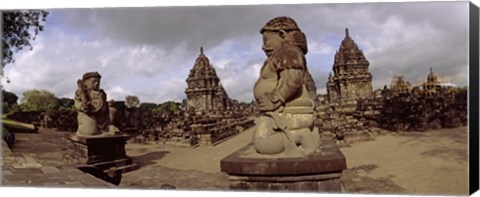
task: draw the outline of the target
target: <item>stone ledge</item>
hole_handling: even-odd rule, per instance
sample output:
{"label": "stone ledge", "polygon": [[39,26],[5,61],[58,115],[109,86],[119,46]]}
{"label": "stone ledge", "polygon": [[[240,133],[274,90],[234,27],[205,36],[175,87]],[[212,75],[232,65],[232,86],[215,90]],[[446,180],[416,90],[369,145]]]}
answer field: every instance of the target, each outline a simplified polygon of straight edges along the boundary
{"label": "stone ledge", "polygon": [[293,158],[271,158],[271,156],[260,157],[259,154],[252,152],[255,151],[252,144],[246,146],[228,156],[221,161],[221,171],[231,175],[238,175],[279,176],[304,175],[313,174],[338,173],[347,168],[344,155],[338,149],[334,140],[322,140],[321,145],[321,152],[305,157]]}
{"label": "stone ledge", "polygon": [[221,161],[221,171],[229,174],[230,189],[235,190],[281,191],[298,192],[303,192],[307,191],[314,192],[341,192],[341,185],[340,178],[344,169],[346,169],[346,160],[344,156],[337,147],[335,140],[322,140],[320,147],[320,152],[305,157],[289,158],[285,158],[278,155],[261,155],[256,152],[252,144],[246,146],[228,156]]}
{"label": "stone ledge", "polygon": [[332,173],[328,174],[307,175],[293,176],[233,176],[235,175],[229,176],[229,180],[234,181],[255,181],[276,182],[287,182],[308,181],[318,181],[332,179],[340,178],[342,174],[343,173]]}
{"label": "stone ledge", "polygon": [[131,137],[128,135],[123,135],[103,136],[84,136],[70,135],[69,137],[68,135],[68,140],[79,143],[87,145],[91,144],[106,143],[114,143],[120,141],[125,141],[129,139]]}

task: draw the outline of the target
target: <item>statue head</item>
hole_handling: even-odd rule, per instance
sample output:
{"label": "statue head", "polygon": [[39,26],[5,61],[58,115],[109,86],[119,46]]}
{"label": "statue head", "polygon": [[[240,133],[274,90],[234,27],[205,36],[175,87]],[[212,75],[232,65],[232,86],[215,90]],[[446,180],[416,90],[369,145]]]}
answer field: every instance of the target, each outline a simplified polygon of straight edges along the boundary
{"label": "statue head", "polygon": [[100,83],[101,75],[97,72],[88,72],[83,75],[82,80],[85,86],[88,90],[99,90],[100,88]]}
{"label": "statue head", "polygon": [[307,47],[307,43],[305,34],[299,29],[297,24],[293,19],[289,17],[281,16],[282,17],[277,17],[269,21],[260,31],[263,36],[263,44],[262,48],[268,56],[275,50],[281,47],[285,44],[299,48],[305,55],[308,51]]}

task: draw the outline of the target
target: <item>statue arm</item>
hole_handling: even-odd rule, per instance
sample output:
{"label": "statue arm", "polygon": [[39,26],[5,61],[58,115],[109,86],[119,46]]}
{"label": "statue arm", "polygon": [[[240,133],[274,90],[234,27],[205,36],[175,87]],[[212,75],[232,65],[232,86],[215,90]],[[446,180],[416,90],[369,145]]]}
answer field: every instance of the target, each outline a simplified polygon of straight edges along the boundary
{"label": "statue arm", "polygon": [[270,95],[268,95],[269,98],[273,103],[280,102],[283,104],[292,99],[292,97],[296,95],[296,94],[302,86],[303,82],[303,71],[299,69],[286,69],[288,70],[284,70],[278,75],[280,75],[279,80],[276,87]]}
{"label": "statue arm", "polygon": [[75,108],[82,112],[86,112],[90,102],[85,88],[83,82],[84,81],[80,79],[78,80],[77,81],[77,91],[75,92],[75,96],[74,100],[75,102],[74,104]]}
{"label": "statue arm", "polygon": [[90,110],[88,111],[92,113],[97,113],[103,111],[106,107],[108,110],[108,105],[106,99],[106,93],[102,90],[104,89],[101,89],[99,90],[100,94],[100,98],[101,100],[97,103],[100,103],[96,106],[92,106]]}
{"label": "statue arm", "polygon": [[276,69],[278,76],[278,81],[277,85],[272,93],[270,97],[272,102],[278,100],[284,103],[292,99],[292,97],[296,95],[301,88],[304,82],[305,72],[305,65],[304,56],[298,52],[294,50],[284,50],[280,52],[281,57],[277,59],[276,65]]}

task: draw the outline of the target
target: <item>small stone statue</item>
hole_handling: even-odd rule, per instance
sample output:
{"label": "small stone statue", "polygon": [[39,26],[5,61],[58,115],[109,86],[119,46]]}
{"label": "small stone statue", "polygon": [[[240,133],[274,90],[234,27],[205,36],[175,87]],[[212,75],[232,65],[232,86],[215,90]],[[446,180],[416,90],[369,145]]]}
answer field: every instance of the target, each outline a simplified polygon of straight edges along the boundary
{"label": "small stone statue", "polygon": [[308,93],[306,86],[306,76],[308,72],[304,55],[308,52],[306,38],[304,34],[298,27],[295,21],[288,17],[278,17],[271,20],[262,28],[260,32],[263,36],[263,44],[262,48],[268,57],[261,70],[259,78],[254,87],[254,96],[258,104],[258,109],[262,114],[256,121],[256,126],[254,130],[253,142],[256,150],[259,154],[280,155],[287,157],[301,157],[309,155],[317,151],[320,144],[320,140],[318,129],[314,128],[313,121],[314,117],[313,115],[314,103]]}
{"label": "small stone statue", "polygon": [[101,77],[98,72],[88,72],[83,75],[82,79],[79,79],[77,82],[78,89],[76,90],[74,99],[75,103],[75,108],[78,109],[78,116],[77,114],[78,124],[77,135],[82,136],[102,135],[106,135],[113,134],[113,132],[108,132],[113,130],[110,123],[109,106],[106,100],[106,93],[100,88],[100,81]]}

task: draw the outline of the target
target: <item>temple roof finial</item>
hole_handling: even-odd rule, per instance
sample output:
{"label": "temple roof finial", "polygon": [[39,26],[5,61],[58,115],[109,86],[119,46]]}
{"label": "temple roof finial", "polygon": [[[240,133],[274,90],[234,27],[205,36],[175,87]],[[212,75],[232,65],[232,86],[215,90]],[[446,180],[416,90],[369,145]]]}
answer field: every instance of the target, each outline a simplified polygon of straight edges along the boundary
{"label": "temple roof finial", "polygon": [[345,30],[346,37],[349,37],[349,32],[347,27]]}
{"label": "temple roof finial", "polygon": [[201,46],[200,49],[200,53],[203,54],[203,46]]}

